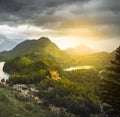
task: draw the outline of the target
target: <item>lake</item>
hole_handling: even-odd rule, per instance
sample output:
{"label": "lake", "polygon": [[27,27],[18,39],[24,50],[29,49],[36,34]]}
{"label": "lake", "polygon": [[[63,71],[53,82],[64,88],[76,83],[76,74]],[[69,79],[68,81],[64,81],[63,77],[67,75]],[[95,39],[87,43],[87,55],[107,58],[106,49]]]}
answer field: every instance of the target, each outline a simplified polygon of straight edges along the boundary
{"label": "lake", "polygon": [[4,77],[4,79],[8,79],[10,75],[8,74],[3,71],[3,67],[5,63],[6,62],[0,62],[0,82],[2,78],[3,79]]}
{"label": "lake", "polygon": [[94,66],[86,65],[82,66],[77,66],[64,69],[64,71],[71,71],[76,70],[89,69],[94,69]]}

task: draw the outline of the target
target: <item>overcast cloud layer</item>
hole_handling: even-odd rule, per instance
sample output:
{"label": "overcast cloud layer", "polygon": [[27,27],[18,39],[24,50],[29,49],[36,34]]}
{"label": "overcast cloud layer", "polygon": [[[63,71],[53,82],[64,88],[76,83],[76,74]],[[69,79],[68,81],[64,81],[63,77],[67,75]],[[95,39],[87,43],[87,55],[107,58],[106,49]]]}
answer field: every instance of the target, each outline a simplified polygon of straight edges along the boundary
{"label": "overcast cloud layer", "polygon": [[[70,34],[74,37],[81,38],[96,38],[100,40],[114,40],[119,41],[120,39],[120,0],[0,0],[0,25],[4,27],[6,27],[3,25],[7,25],[9,27],[17,27],[18,31],[22,36],[19,38],[24,37],[27,35],[36,35],[36,38],[39,34],[43,35],[45,34],[55,36],[55,37],[60,36],[66,36]],[[30,27],[35,27],[31,29],[26,28],[19,30],[19,27],[23,25]],[[4,33],[0,33],[4,35],[5,35],[5,31]],[[12,37],[14,37],[13,34]]]}

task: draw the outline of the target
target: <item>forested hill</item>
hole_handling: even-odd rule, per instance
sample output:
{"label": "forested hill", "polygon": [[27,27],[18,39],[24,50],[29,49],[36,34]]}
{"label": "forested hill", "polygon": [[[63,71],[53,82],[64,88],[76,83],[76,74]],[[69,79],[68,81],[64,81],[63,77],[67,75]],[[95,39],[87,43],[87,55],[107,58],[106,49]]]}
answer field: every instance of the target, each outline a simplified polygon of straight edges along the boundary
{"label": "forested hill", "polygon": [[[46,60],[44,59],[55,61],[58,63],[63,64],[68,67],[71,66],[82,65],[86,65],[86,64],[95,66],[95,67],[104,69],[103,68],[110,63],[110,60],[114,58],[115,53],[114,51],[111,53],[106,52],[92,53],[87,55],[73,54],[71,55],[67,53],[66,52],[59,49],[58,46],[49,39],[46,37],[42,37],[38,39],[28,40],[24,41],[16,46],[16,47],[9,51],[5,51],[0,53],[0,60],[3,61],[9,60],[14,58],[17,57],[24,56],[30,59],[35,60]],[[79,48],[79,52],[83,52],[84,49],[80,48],[82,49]]]}
{"label": "forested hill", "polygon": [[34,59],[38,59],[36,58],[40,59],[41,57],[41,59],[45,58],[46,60],[46,58],[53,59],[58,59],[58,61],[63,60],[66,58],[68,58],[67,54],[66,54],[58,48],[56,44],[54,44],[51,40],[46,37],[42,37],[37,40],[33,39],[35,40],[28,40],[24,41],[16,46],[16,47],[9,51],[5,51],[0,53],[0,55],[1,59],[5,60],[12,59],[16,57],[22,56],[26,56],[32,59],[32,58]]}

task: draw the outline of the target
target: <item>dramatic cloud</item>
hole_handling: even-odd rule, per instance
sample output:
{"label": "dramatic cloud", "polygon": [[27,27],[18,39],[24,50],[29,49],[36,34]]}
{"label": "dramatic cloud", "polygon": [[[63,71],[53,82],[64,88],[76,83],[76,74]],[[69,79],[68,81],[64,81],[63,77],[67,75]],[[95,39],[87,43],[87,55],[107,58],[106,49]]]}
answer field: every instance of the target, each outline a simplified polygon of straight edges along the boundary
{"label": "dramatic cloud", "polygon": [[59,17],[57,18],[54,16],[58,9],[59,10],[60,10],[59,7],[63,8],[65,6],[71,4],[77,3],[81,4],[88,1],[89,0],[9,0],[0,0],[0,10],[1,16],[0,14],[1,23],[3,23],[5,22],[9,24],[15,24],[15,21],[17,24],[22,23],[32,23],[38,25],[42,25],[46,23],[57,21],[58,21]]}
{"label": "dramatic cloud", "polygon": [[62,36],[63,38],[68,37],[76,38],[76,39],[80,38],[80,40],[84,39],[85,40],[113,40],[110,42],[116,42],[119,40],[120,36],[120,0],[0,0],[0,24],[1,29],[6,27],[3,25],[7,25],[6,28],[6,32],[1,30],[1,34],[8,36],[10,35],[10,31],[12,36],[11,37],[11,38],[19,36],[22,38],[28,37],[26,38],[36,37],[40,36],[45,35],[53,37],[57,37]]}

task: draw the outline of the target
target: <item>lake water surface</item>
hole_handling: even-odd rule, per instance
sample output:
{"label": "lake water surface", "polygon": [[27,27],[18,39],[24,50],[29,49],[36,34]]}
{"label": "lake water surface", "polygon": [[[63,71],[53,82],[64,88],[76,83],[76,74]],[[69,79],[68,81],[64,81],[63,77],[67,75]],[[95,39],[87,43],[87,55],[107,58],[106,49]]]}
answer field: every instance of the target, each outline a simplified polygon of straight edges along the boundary
{"label": "lake water surface", "polygon": [[8,79],[10,75],[8,74],[3,71],[3,67],[5,63],[6,62],[0,62],[0,82],[2,78],[3,79],[4,77],[4,79]]}
{"label": "lake water surface", "polygon": [[82,66],[80,66],[72,67],[64,69],[64,71],[71,71],[76,70],[89,69],[94,69],[94,66],[86,65]]}

